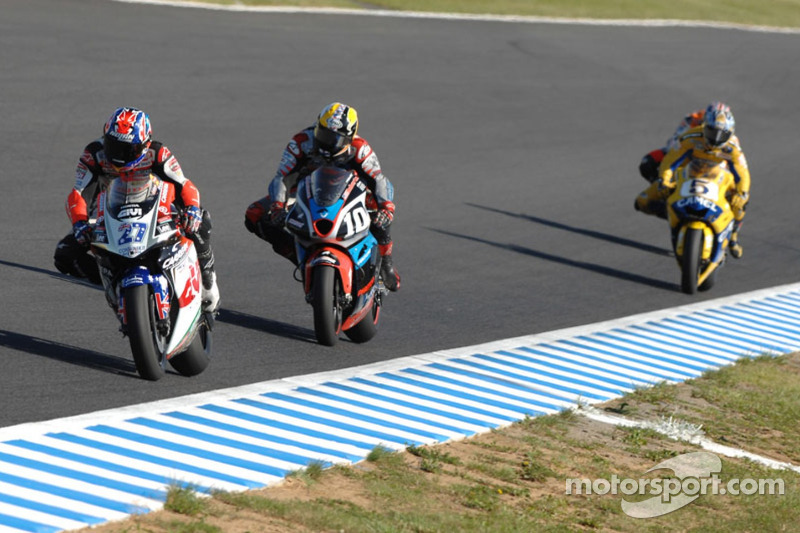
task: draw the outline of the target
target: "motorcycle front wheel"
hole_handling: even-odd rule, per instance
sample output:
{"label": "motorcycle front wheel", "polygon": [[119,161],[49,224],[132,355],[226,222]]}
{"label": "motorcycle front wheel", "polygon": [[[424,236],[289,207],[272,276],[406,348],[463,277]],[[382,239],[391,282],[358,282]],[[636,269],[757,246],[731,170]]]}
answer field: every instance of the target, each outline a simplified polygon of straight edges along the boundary
{"label": "motorcycle front wheel", "polygon": [[336,275],[335,269],[331,267],[319,266],[313,270],[311,288],[315,335],[319,343],[326,346],[334,346],[338,340],[338,336],[341,331],[342,319],[342,310],[340,294],[341,290]]}
{"label": "motorcycle front wheel", "polygon": [[182,375],[189,377],[197,375],[204,371],[209,364],[212,351],[212,334],[206,322],[204,320],[198,327],[197,333],[187,349],[169,359],[171,366]]}
{"label": "motorcycle front wheel", "polygon": [[378,327],[378,321],[380,313],[380,306],[376,297],[373,303],[372,310],[355,325],[349,329],[344,330],[345,335],[352,341],[356,343],[363,343],[368,341],[376,335]]}
{"label": "motorcycle front wheel", "polygon": [[149,285],[139,285],[125,289],[125,311],[127,319],[127,332],[137,372],[144,379],[154,381],[159,380],[165,374],[165,361],[163,355],[166,345],[166,338],[159,333],[156,324],[156,309],[154,299]]}
{"label": "motorcycle front wheel", "polygon": [[703,244],[703,231],[700,229],[690,229],[686,229],[681,266],[682,273],[681,284],[682,291],[687,294],[695,294],[698,289],[698,278],[701,265],[702,250]]}

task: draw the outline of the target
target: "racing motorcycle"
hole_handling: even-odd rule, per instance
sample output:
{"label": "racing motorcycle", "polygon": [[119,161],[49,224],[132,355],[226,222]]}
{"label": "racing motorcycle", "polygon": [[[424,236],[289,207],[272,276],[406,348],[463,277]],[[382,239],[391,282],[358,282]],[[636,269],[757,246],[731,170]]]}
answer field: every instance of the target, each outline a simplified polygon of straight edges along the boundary
{"label": "racing motorcycle", "polygon": [[377,240],[370,232],[369,190],[354,172],[334,167],[321,167],[298,183],[294,204],[287,215],[285,227],[294,236],[300,274],[307,300],[313,308],[315,335],[319,343],[328,346],[335,345],[342,331],[353,342],[362,343],[368,341],[376,334],[383,297],[387,293],[380,275],[380,257]]}
{"label": "racing motorcycle", "polygon": [[681,272],[681,290],[688,294],[709,290],[715,284],[717,271],[725,262],[729,241],[734,227],[734,216],[726,195],[733,189],[734,177],[723,165],[714,165],[695,159],[691,164],[676,171],[676,187],[667,199],[667,216],[672,234],[672,243]]}
{"label": "racing motorcycle", "polygon": [[208,365],[212,350],[213,313],[202,312],[201,271],[194,244],[184,233],[178,219],[178,211],[174,204],[175,188],[150,173],[133,177],[118,177],[98,197],[98,213],[92,240],[92,251],[97,260],[108,303],[115,311],[121,323],[121,330],[128,338],[138,374],[146,380],[157,380],[164,376],[167,361],[181,375],[192,376],[201,373]]}

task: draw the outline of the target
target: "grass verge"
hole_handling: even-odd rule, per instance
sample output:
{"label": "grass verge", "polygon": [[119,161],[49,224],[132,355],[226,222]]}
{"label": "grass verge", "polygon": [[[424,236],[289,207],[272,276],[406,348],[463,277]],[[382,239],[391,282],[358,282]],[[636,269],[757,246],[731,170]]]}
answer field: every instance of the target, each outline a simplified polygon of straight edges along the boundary
{"label": "grass verge", "polygon": [[[198,531],[236,533],[267,531],[276,533],[306,531],[432,532],[605,531],[631,532],[694,531],[793,531],[800,522],[800,474],[787,470],[776,471],[747,460],[722,457],[720,480],[781,478],[785,488],[784,495],[704,495],[677,511],[656,518],[638,519],[626,515],[620,506],[623,498],[633,502],[642,496],[566,494],[565,485],[568,478],[606,479],[669,477],[667,471],[645,474],[655,464],[700,449],[642,428],[623,428],[595,422],[570,410],[554,415],[527,419],[502,429],[434,447],[414,446],[399,454],[377,447],[365,461],[351,467],[338,466],[324,470],[312,464],[309,473],[293,472],[281,486],[243,493],[218,493],[203,499],[201,509],[179,489],[182,513],[178,507],[94,528],[95,533]],[[751,358],[679,385],[644,389],[597,407],[632,419],[653,420],[666,415],[703,425],[709,438],[775,459],[800,464],[800,424],[800,353],[789,356]]]}
{"label": "grass verge", "polygon": [[614,19],[648,19],[703,20],[751,25],[761,25],[779,27],[800,27],[800,0],[673,0],[669,2],[658,0],[445,0],[371,0],[367,1],[347,0],[198,0],[206,3],[229,5],[313,7],[330,7],[356,9],[382,9],[408,11],[510,15],[551,17]]}

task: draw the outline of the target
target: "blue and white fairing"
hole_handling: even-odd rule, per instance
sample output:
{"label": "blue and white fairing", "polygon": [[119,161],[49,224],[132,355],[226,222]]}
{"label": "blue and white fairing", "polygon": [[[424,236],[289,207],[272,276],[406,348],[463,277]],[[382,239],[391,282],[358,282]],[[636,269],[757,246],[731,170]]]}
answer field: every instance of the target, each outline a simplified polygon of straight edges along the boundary
{"label": "blue and white fairing", "polygon": [[287,217],[286,227],[296,238],[298,258],[302,264],[308,248],[318,244],[333,244],[347,249],[357,269],[363,267],[370,259],[377,242],[370,232],[371,219],[366,204],[368,191],[366,186],[354,173],[340,169],[320,169],[304,179],[298,184],[296,202]]}

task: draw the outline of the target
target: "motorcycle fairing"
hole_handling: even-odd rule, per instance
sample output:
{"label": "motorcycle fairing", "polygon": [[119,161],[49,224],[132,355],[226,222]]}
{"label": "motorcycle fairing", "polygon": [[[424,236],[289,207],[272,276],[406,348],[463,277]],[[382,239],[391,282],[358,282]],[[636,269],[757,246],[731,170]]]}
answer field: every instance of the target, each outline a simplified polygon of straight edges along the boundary
{"label": "motorcycle fairing", "polygon": [[[309,247],[313,243],[326,242],[335,243],[348,248],[368,234],[371,221],[366,205],[367,191],[363,184],[354,176],[341,191],[337,200],[327,197],[323,200],[316,199],[311,189],[310,180],[306,178],[304,187],[299,188],[295,203],[287,218],[286,228],[299,239],[302,246]],[[355,189],[358,194],[351,194]]]}
{"label": "motorcycle fairing", "polygon": [[[169,318],[171,299],[168,279],[163,275],[151,275],[150,271],[144,266],[134,266],[124,273],[120,282],[119,286],[123,289],[141,285],[151,285],[160,320],[164,320]],[[125,291],[120,291],[120,297],[119,308],[123,310],[124,306],[123,296]],[[127,317],[125,317],[123,324],[127,325]]]}
{"label": "motorcycle fairing", "polygon": [[117,282],[118,315],[123,324],[127,324],[124,302],[125,289],[138,285],[151,285],[159,320],[169,320],[169,334],[164,356],[168,359],[180,352],[193,340],[202,308],[200,269],[196,251],[191,240],[179,232],[175,221],[174,190],[158,178],[154,178],[145,186],[132,191],[129,184],[120,179],[114,179],[99,200],[97,228],[91,245],[105,257],[108,265],[122,267],[114,278]]}
{"label": "motorcycle fairing", "polygon": [[348,253],[343,250],[332,247],[321,247],[312,251],[305,263],[304,287],[306,294],[310,293],[311,289],[312,272],[315,267],[325,266],[335,268],[337,271],[342,284],[342,289],[345,294],[350,294],[352,291],[353,269],[353,264]]}

